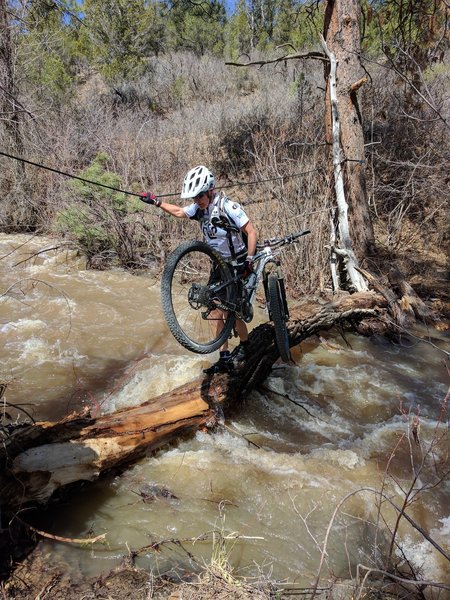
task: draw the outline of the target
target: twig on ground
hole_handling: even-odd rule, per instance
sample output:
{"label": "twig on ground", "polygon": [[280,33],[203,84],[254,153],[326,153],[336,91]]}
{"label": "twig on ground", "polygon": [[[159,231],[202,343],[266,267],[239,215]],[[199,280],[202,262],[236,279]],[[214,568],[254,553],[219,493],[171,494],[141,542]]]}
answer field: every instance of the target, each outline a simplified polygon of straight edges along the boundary
{"label": "twig on ground", "polygon": [[105,540],[107,534],[101,534],[92,538],[72,538],[60,536],[48,533],[38,529],[32,526],[25,522],[20,518],[16,514],[14,517],[22,523],[26,528],[43,537],[49,539],[56,541],[67,543],[72,543],[79,544],[83,545],[96,543],[96,542]]}

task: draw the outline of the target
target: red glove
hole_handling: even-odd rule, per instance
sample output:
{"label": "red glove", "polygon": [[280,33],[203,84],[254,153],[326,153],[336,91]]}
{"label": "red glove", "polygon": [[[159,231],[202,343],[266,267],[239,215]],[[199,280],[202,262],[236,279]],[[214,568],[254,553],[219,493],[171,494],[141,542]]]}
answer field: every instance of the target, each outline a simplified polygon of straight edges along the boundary
{"label": "red glove", "polygon": [[145,203],[157,206],[158,207],[162,206],[161,205],[161,200],[158,199],[154,194],[150,193],[141,193],[140,195],[140,199]]}

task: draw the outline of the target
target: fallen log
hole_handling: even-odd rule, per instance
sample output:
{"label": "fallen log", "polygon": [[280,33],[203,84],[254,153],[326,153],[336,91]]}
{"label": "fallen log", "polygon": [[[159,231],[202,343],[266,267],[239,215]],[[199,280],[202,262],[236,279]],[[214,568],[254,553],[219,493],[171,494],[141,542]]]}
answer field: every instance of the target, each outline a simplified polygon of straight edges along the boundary
{"label": "fallen log", "polygon": [[[46,503],[55,491],[75,482],[93,481],[103,473],[136,461],[147,453],[153,451],[177,437],[204,427],[213,428],[225,412],[237,405],[251,390],[264,380],[279,357],[271,324],[266,323],[251,331],[249,357],[230,375],[200,376],[186,384],[137,406],[95,418],[87,412],[72,414],[57,422],[40,422],[15,429],[4,441],[0,453],[0,506],[9,510],[15,510],[27,504]],[[321,306],[316,303],[305,303],[292,313],[289,325],[289,338],[291,347],[312,336],[341,323],[358,323],[363,319],[377,316],[387,303],[383,296],[368,292],[344,296],[333,302],[327,302]]]}

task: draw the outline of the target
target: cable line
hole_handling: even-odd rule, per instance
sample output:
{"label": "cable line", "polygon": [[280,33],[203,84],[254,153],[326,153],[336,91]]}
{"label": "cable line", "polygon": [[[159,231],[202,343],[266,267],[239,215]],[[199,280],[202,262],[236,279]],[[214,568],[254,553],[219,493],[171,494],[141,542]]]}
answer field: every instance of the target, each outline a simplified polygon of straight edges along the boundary
{"label": "cable line", "polygon": [[[90,184],[105,188],[128,195],[139,197],[142,197],[143,192],[139,193],[123,190],[119,188],[94,181],[69,173],[38,163],[0,151],[0,155],[40,168],[74,179]],[[234,187],[241,187],[251,185],[258,185],[258,184],[298,177],[318,171],[323,169],[319,166],[318,168],[312,169],[299,173],[271,178],[256,180],[245,182],[238,181],[224,186],[217,186],[221,189],[226,189]],[[157,198],[175,197],[179,196],[179,193],[168,193],[164,194],[157,194]]]}
{"label": "cable line", "polygon": [[282,176],[277,176],[277,177],[258,180],[247,182],[242,182],[238,181],[234,183],[223,186],[217,186],[221,189],[226,189],[234,187],[241,187],[249,185],[257,185],[257,184],[269,182],[302,176],[316,171],[320,171],[321,167],[312,169],[302,172],[294,174]]}
{"label": "cable line", "polygon": [[0,151],[0,155],[37,167],[45,169],[50,171],[70,178],[79,180],[88,183],[126,194],[140,197],[142,194],[127,191],[111,186],[90,180],[56,169],[19,157]]}

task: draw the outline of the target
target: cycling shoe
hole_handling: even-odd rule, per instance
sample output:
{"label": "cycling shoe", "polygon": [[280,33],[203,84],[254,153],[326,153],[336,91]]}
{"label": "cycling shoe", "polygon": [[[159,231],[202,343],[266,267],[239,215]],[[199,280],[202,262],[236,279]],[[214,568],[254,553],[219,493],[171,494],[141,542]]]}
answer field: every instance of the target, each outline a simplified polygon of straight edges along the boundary
{"label": "cycling shoe", "polygon": [[233,362],[229,358],[227,359],[220,358],[218,361],[208,368],[207,368],[202,371],[206,374],[229,373],[233,370],[234,366]]}

